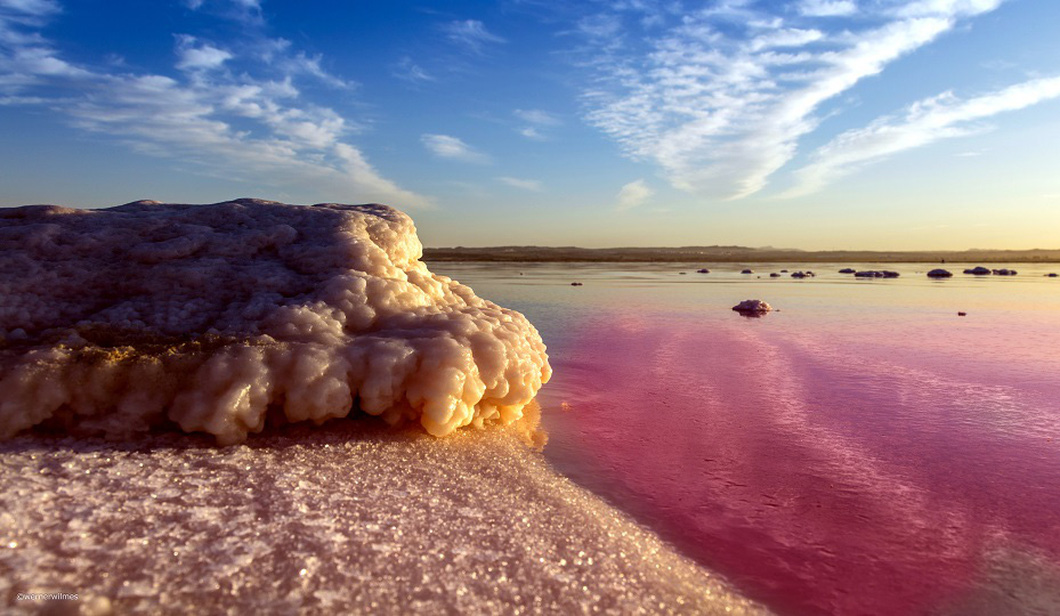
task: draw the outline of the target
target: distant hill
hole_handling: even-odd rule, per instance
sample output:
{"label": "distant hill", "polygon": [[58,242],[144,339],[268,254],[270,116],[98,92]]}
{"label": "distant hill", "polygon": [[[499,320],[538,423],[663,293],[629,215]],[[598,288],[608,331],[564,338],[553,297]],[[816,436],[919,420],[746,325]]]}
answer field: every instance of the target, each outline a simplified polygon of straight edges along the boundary
{"label": "distant hill", "polygon": [[424,261],[546,262],[876,262],[887,263],[920,262],[988,263],[1060,262],[1060,249],[933,251],[804,251],[795,249],[755,248],[736,246],[720,246],[587,248],[571,247],[503,246],[499,247],[477,247],[425,248]]}

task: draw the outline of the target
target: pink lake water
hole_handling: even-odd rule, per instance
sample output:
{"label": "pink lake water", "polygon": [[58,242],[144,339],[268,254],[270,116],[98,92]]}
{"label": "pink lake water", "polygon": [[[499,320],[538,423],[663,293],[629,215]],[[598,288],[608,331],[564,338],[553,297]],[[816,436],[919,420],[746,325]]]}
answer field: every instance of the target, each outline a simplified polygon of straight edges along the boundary
{"label": "pink lake water", "polygon": [[[432,264],[432,269],[471,285],[480,295],[524,312],[543,334],[556,375],[539,396],[551,439],[544,452],[556,468],[625,510],[688,555],[780,614],[1060,614],[1060,279],[1043,276],[1060,266],[1010,265],[1021,273],[1014,277],[961,275],[964,265],[950,266],[955,278],[931,281],[924,274],[933,264],[886,265],[901,278],[861,280],[835,272],[846,264],[812,264],[816,279],[768,278],[768,272],[808,267],[776,264]],[[748,298],[763,299],[780,310],[760,318],[743,318],[729,308]]]}

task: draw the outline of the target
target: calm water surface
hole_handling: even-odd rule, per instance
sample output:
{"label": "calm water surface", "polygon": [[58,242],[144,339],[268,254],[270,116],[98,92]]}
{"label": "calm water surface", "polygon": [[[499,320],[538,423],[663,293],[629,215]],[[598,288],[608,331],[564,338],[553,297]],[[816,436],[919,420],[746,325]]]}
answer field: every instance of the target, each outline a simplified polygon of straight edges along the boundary
{"label": "calm water surface", "polygon": [[[1017,277],[961,275],[964,265],[949,266],[955,278],[931,281],[924,274],[933,264],[853,265],[858,269],[900,270],[901,278],[862,280],[836,273],[846,264],[812,264],[816,279],[768,278],[768,272],[808,267],[788,264],[438,264],[431,268],[471,285],[478,294],[524,312],[543,334],[556,375],[540,394],[551,439],[545,453],[561,471],[622,507],[684,551],[783,614],[1060,614],[1060,279],[1043,277],[1060,266],[1014,265]],[[761,318],[744,318],[730,310],[739,300],[761,298],[780,310]]]}

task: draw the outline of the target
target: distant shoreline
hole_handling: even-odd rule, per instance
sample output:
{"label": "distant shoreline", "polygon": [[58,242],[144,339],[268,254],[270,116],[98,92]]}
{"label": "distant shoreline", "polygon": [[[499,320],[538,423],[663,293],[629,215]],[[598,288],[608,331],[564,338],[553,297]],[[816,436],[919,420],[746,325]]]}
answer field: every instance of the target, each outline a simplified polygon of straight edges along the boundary
{"label": "distant shoreline", "polygon": [[450,248],[424,248],[423,260],[430,262],[460,262],[467,261],[490,262],[723,262],[742,263],[763,262],[792,263],[942,263],[965,264],[988,263],[1060,263],[1060,249],[935,251],[806,251],[787,249],[755,248],[724,246],[667,248],[599,248],[516,246],[475,248],[460,247]]}

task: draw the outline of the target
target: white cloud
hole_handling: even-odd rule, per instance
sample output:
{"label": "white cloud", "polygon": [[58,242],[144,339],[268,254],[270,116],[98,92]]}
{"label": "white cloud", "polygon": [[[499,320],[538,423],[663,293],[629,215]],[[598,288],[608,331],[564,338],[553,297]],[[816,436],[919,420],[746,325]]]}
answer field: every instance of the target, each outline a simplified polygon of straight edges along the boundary
{"label": "white cloud", "polygon": [[0,10],[24,16],[31,16],[40,17],[53,15],[61,11],[60,5],[54,0],[0,0]]}
{"label": "white cloud", "polygon": [[553,115],[545,111],[538,109],[532,109],[528,110],[520,109],[516,109],[513,114],[518,118],[527,123],[545,126],[556,126],[561,124],[560,120]]}
{"label": "white cloud", "polygon": [[481,54],[487,45],[505,43],[505,39],[491,33],[486,28],[482,21],[475,20],[457,20],[444,25],[443,29],[449,40],[477,54]]}
{"label": "white cloud", "polygon": [[512,187],[533,192],[541,192],[543,187],[540,181],[534,180],[522,179],[510,177],[500,177],[495,178],[500,182]]}
{"label": "white cloud", "polygon": [[535,127],[525,127],[518,130],[518,133],[524,137],[536,141],[547,141],[548,137],[541,133],[539,129]]}
{"label": "white cloud", "polygon": [[799,9],[800,13],[806,16],[835,17],[833,16],[847,16],[855,14],[857,11],[856,3],[852,0],[803,0],[799,5]]}
{"label": "white cloud", "polygon": [[538,109],[533,109],[527,110],[521,109],[517,109],[512,113],[520,120],[530,125],[518,129],[518,133],[524,137],[536,141],[547,141],[549,138],[545,131],[550,128],[553,128],[562,124],[559,118],[545,111]]}
{"label": "white cloud", "polygon": [[215,69],[221,67],[223,63],[234,56],[230,53],[206,43],[197,45],[198,41],[195,37],[187,35],[177,35],[178,47],[177,51],[178,57],[177,68],[190,71]]}
{"label": "white cloud", "polygon": [[[847,10],[839,2],[804,2],[800,6],[806,14],[797,29],[787,26],[783,14],[762,13],[750,2],[730,1],[687,16],[660,36],[648,37],[648,51],[622,51],[602,44],[594,63],[600,77],[585,94],[588,121],[615,139],[632,159],[657,162],[672,185],[703,197],[741,199],[764,189],[770,176],[794,158],[800,138],[816,129],[821,119],[816,114],[820,105],[853,87],[864,78],[880,73],[893,61],[929,43],[956,26],[959,20],[994,9],[1001,0],[922,0],[897,11],[874,2],[883,12],[859,15],[859,21],[832,32],[821,13]],[[808,16],[815,11],[821,19]]]}
{"label": "white cloud", "polygon": [[845,132],[815,152],[811,163],[795,172],[798,183],[786,196],[799,196],[811,193],[836,180],[860,169],[866,165],[902,151],[926,145],[943,139],[969,135],[985,129],[971,123],[1000,113],[1021,109],[1046,100],[1060,98],[1060,76],[1033,80],[1008,87],[999,91],[962,101],[950,93],[920,101],[910,106],[902,117],[888,117],[880,118],[864,128]]}
{"label": "white cloud", "polygon": [[428,150],[438,157],[468,162],[481,163],[489,162],[489,157],[473,148],[457,137],[438,134],[425,134],[421,136],[421,141]]}
{"label": "white cloud", "polygon": [[[211,12],[242,23],[247,26],[260,27],[265,25],[265,21],[261,11],[260,0],[211,0],[207,9]],[[198,11],[207,4],[206,0],[184,0],[183,4],[192,11]]]}
{"label": "white cloud", "polygon": [[321,67],[322,55],[310,56],[303,52],[298,52],[292,56],[284,57],[277,62],[278,68],[288,75],[304,75],[313,77],[325,84],[337,88],[353,88],[356,84],[338,77],[328,72]]}
{"label": "white cloud", "polygon": [[436,80],[434,76],[418,65],[410,57],[404,57],[396,65],[392,73],[395,77],[413,83],[431,82]]}
{"label": "white cloud", "polygon": [[[19,35],[0,39],[0,102],[50,107],[78,128],[124,142],[139,152],[176,159],[192,165],[205,174],[216,174],[222,168],[227,178],[251,180],[257,186],[324,195],[326,199],[338,201],[383,201],[399,207],[431,206],[431,200],[401,188],[380,175],[345,138],[351,125],[332,109],[316,106],[303,99],[288,74],[281,80],[254,78],[255,68],[274,75],[277,63],[260,67],[243,60],[238,76],[232,71],[212,70],[237,59],[234,53],[190,37],[177,37],[178,67],[188,71],[179,78],[147,73],[105,72],[68,63],[47,39],[34,29],[44,22],[11,18],[7,12],[0,12],[0,32],[14,32]],[[43,11],[49,3],[18,0]],[[307,57],[296,54],[278,57],[296,60]],[[242,2],[245,8],[256,8],[256,2]],[[13,1],[0,0],[6,10]]]}
{"label": "white cloud", "polygon": [[617,210],[624,211],[632,209],[641,205],[653,196],[654,192],[645,182],[642,178],[626,184],[620,189],[617,195]]}

